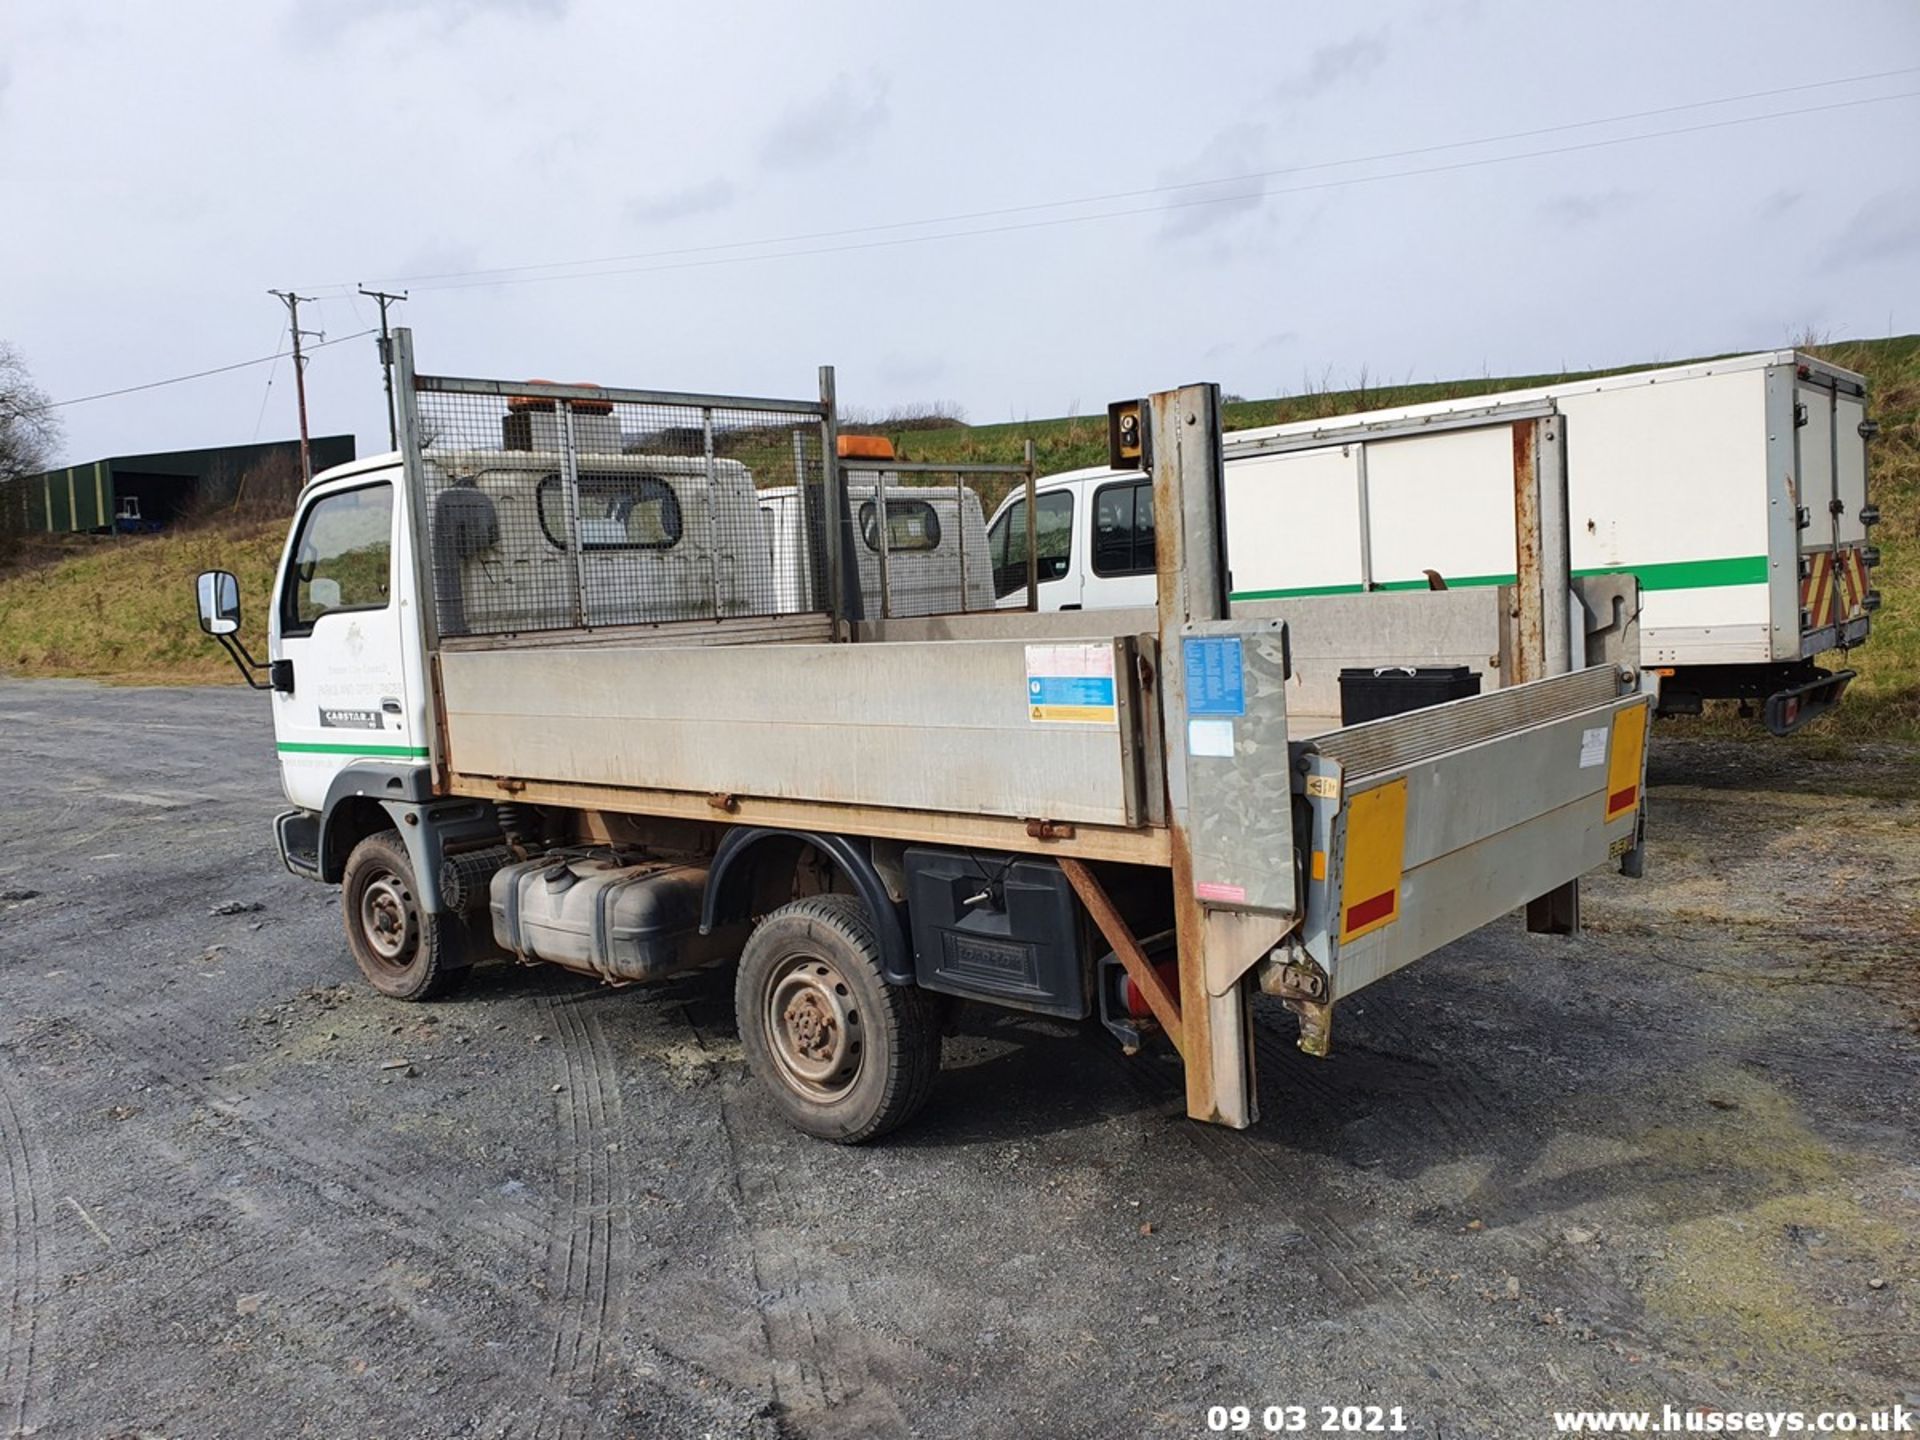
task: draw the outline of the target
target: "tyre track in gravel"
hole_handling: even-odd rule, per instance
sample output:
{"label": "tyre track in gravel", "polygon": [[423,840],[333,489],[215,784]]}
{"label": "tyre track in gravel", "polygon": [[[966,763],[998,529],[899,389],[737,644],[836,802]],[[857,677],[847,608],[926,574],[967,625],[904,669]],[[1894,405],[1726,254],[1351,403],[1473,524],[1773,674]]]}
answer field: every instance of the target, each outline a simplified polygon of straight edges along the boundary
{"label": "tyre track in gravel", "polygon": [[470,1195],[463,1195],[379,1159],[364,1149],[353,1149],[329,1140],[321,1129],[276,1108],[269,1094],[246,1094],[247,1075],[220,1079],[215,1063],[186,1048],[187,1020],[199,1021],[199,1034],[211,1028],[212,1020],[193,1008],[170,1012],[146,1006],[137,1013],[109,1013],[83,1004],[78,1011],[95,1037],[107,1048],[145,1063],[169,1088],[182,1092],[247,1132],[249,1153],[266,1164],[292,1171],[323,1192],[342,1189],[364,1203],[387,1212],[430,1247],[459,1246],[477,1237],[491,1242],[501,1253],[523,1263],[540,1254],[547,1237],[541,1226],[524,1216],[485,1213]]}
{"label": "tyre track in gravel", "polygon": [[[1419,1139],[1418,1117],[1430,1119],[1466,1154],[1484,1154],[1494,1149],[1496,1133],[1510,1129],[1510,1116],[1489,1099],[1502,1093],[1497,1079],[1473,1063],[1470,1049],[1451,1050],[1444,1064],[1433,1064],[1432,1084],[1424,1086],[1417,1105],[1396,1105],[1391,1119],[1392,1131],[1410,1145]],[[1618,1339],[1631,1340],[1647,1353],[1657,1353],[1660,1347],[1642,1333],[1633,1318],[1642,1312],[1639,1299],[1578,1249],[1561,1245],[1556,1235],[1542,1234],[1521,1225],[1499,1226],[1499,1238],[1521,1251],[1534,1266],[1554,1273],[1570,1305],[1582,1316]],[[1411,1022],[1420,1012],[1418,1005],[1376,1004],[1368,1008],[1368,1021],[1377,1034],[1402,1054],[1417,1051],[1422,1039]],[[1295,1063],[1290,1073],[1312,1069]]]}
{"label": "tyre track in gravel", "polygon": [[11,1421],[9,1435],[27,1434],[39,1411],[42,1360],[45,1338],[43,1247],[51,1203],[45,1179],[46,1161],[24,1121],[17,1079],[9,1067],[0,1066],[0,1153],[4,1154],[8,1185],[6,1263],[7,1344],[0,1379],[0,1402]]}
{"label": "tyre track in gravel", "polygon": [[843,1186],[819,1177],[822,1149],[839,1165],[851,1164],[854,1152],[813,1139],[767,1118],[751,1103],[739,1103],[727,1093],[738,1088],[722,1081],[719,1111],[756,1294],[754,1303],[766,1349],[769,1387],[781,1415],[811,1435],[835,1437],[904,1437],[912,1434],[899,1404],[871,1369],[866,1330],[855,1314],[850,1287],[821,1263],[817,1248],[784,1238],[798,1228],[798,1210],[786,1170],[797,1171],[797,1187],[813,1194],[830,1194]]}
{"label": "tyre track in gravel", "polygon": [[[285,1145],[290,1127],[268,1107],[203,1080],[204,1063],[148,1027],[108,1022],[97,1029],[100,1038],[146,1065],[161,1082],[229,1123],[221,1133],[253,1162],[334,1202],[341,1192],[384,1212],[382,1232],[483,1286],[509,1305],[525,1304],[525,1289],[475,1267],[473,1212],[456,1197],[418,1186],[384,1167],[357,1166],[344,1150],[314,1141]],[[207,1268],[216,1271],[250,1260],[268,1266],[261,1274],[285,1276],[279,1288],[269,1287],[276,1309],[328,1331],[346,1351],[358,1346],[376,1354],[389,1347],[395,1303],[370,1274],[355,1282],[353,1259],[336,1251],[323,1253],[312,1241],[253,1250],[242,1237],[234,1253]],[[472,1335],[451,1322],[433,1325],[430,1312],[408,1306],[404,1312],[417,1331],[438,1349],[484,1399],[488,1419],[509,1429],[525,1420],[530,1398],[539,1414],[577,1412],[578,1398],[557,1384],[551,1367],[516,1366],[481,1378],[473,1373]],[[531,1268],[539,1265],[550,1232],[531,1222],[489,1227],[493,1261]],[[300,1264],[304,1252],[324,1263]]]}
{"label": "tyre track in gravel", "polygon": [[[503,1435],[525,1417],[530,1397],[541,1397],[544,1372],[509,1355],[486,1371],[473,1366],[474,1332],[440,1309],[393,1283],[390,1264],[358,1243],[334,1241],[312,1228],[292,1230],[279,1215],[249,1213],[236,1220],[221,1212],[227,1196],[215,1161],[183,1154],[162,1154],[163,1164],[140,1179],[143,1200],[160,1200],[175,1229],[205,1233],[207,1216],[221,1222],[220,1252],[162,1290],[141,1290],[142,1313],[148,1323],[166,1313],[168,1302],[179,1298],[202,1324],[238,1326],[232,1303],[243,1289],[261,1292],[261,1307],[246,1324],[285,1333],[325,1335],[331,1355],[321,1363],[337,1368],[359,1362],[380,1365],[383,1357],[435,1352],[459,1375],[460,1404],[470,1408],[476,1434]],[[116,1290],[100,1296],[73,1317],[89,1330],[123,1315],[124,1296]],[[410,1388],[402,1392],[414,1416],[385,1415],[383,1420],[445,1420],[446,1404]],[[503,1299],[524,1302],[524,1290],[469,1276]],[[171,1234],[147,1248],[156,1251],[171,1248]],[[149,1415],[156,1425],[174,1417]],[[123,1261],[147,1252],[126,1251]]]}
{"label": "tyre track in gravel", "polygon": [[558,1182],[547,1253],[548,1307],[553,1313],[547,1368],[549,1394],[562,1398],[546,1407],[536,1433],[573,1437],[593,1434],[597,1409],[606,1389],[603,1366],[625,1320],[627,1288],[632,1271],[631,1182],[622,1145],[625,1129],[620,1093],[621,1076],[597,1016],[586,1004],[599,996],[551,967],[543,967],[539,1000],[552,1022],[561,1066],[555,1098]]}
{"label": "tyre track in gravel", "polygon": [[[1269,1145],[1245,1132],[1183,1120],[1176,1133],[1201,1165],[1221,1176],[1244,1202],[1262,1208],[1283,1204],[1286,1217],[1309,1239],[1308,1259],[1332,1290],[1351,1303],[1371,1310],[1379,1324],[1393,1332],[1409,1353],[1419,1353],[1456,1396],[1471,1397],[1478,1414],[1504,1413],[1519,1422],[1522,1413],[1475,1361],[1447,1350],[1444,1331],[1427,1309],[1427,1303],[1373,1256],[1370,1246],[1352,1231],[1343,1206],[1312,1195],[1307,1187],[1314,1181],[1303,1168],[1286,1166],[1268,1155]],[[1162,1072],[1114,1056],[1134,1090],[1158,1104],[1177,1099],[1184,1110],[1184,1088],[1178,1068]],[[1277,1062],[1276,1046],[1285,1040],[1255,1018],[1255,1052]],[[1316,1098],[1329,1102],[1347,1097],[1330,1086],[1315,1084]]]}

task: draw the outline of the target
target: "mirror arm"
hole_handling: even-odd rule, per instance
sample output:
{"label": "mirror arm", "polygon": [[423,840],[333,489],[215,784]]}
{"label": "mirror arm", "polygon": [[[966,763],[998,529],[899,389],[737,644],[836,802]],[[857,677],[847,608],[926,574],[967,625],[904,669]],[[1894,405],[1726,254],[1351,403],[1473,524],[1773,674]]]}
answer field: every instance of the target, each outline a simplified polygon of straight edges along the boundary
{"label": "mirror arm", "polygon": [[[245,682],[253,689],[291,693],[293,689],[293,668],[290,660],[281,660],[263,664],[255,660],[235,635],[218,635],[214,637],[228,653]],[[265,670],[267,678],[263,683],[256,675]]]}
{"label": "mirror arm", "polygon": [[233,661],[242,678],[250,688],[257,690],[271,689],[272,685],[260,682],[255,673],[260,667],[237,641],[228,635],[216,635],[215,638]]}
{"label": "mirror arm", "polygon": [[239,638],[238,633],[218,637],[228,648],[230,654],[235,654],[237,662],[244,662],[244,666],[252,670],[259,670],[267,668],[260,662],[255,660]]}

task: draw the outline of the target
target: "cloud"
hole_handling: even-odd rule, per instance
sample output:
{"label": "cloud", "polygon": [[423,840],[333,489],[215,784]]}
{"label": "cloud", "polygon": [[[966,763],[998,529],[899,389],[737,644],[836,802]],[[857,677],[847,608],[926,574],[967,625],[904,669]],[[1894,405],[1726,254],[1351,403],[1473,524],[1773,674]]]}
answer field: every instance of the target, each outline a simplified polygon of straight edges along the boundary
{"label": "cloud", "polygon": [[626,212],[629,218],[640,223],[664,223],[724,209],[731,205],[735,197],[733,184],[722,176],[705,182],[688,186],[672,191],[637,197],[628,202]]}
{"label": "cloud", "polygon": [[360,282],[368,284],[394,284],[412,280],[458,276],[482,269],[482,253],[471,240],[431,239],[410,249],[389,274]]}
{"label": "cloud", "polygon": [[1304,71],[1298,76],[1281,82],[1275,89],[1276,98],[1286,101],[1311,100],[1346,81],[1361,79],[1384,63],[1390,52],[1385,29],[1374,33],[1356,35],[1344,41],[1319,47],[1309,57]]}
{"label": "cloud", "polygon": [[1799,206],[1806,196],[1804,190],[1797,188],[1782,188],[1774,191],[1762,200],[1757,209],[1758,217],[1764,220],[1778,219]]}
{"label": "cloud", "polygon": [[1635,192],[1616,187],[1592,192],[1563,194],[1544,201],[1539,208],[1542,218],[1553,224],[1569,229],[1583,228],[1611,217],[1637,204],[1639,198]]}
{"label": "cloud", "polygon": [[400,17],[423,20],[449,32],[489,13],[514,18],[564,20],[572,0],[300,0],[290,17],[290,26],[304,40],[332,38],[363,22]]}
{"label": "cloud", "polygon": [[1830,245],[1830,263],[1837,265],[1857,265],[1906,258],[1920,252],[1920,188],[1884,193],[1868,201]]}
{"label": "cloud", "polygon": [[885,385],[892,388],[911,386],[922,386],[945,378],[950,373],[950,362],[946,357],[934,354],[909,355],[898,352],[890,352],[882,357],[877,367],[877,377]]}
{"label": "cloud", "polygon": [[771,168],[809,165],[831,160],[857,146],[885,124],[889,116],[886,79],[872,74],[859,88],[843,73],[822,96],[789,108],[774,125],[762,143],[760,153],[762,163]]}
{"label": "cloud", "polygon": [[[1161,229],[1162,239],[1183,239],[1215,231],[1263,208],[1264,198],[1262,182],[1255,179],[1177,190],[1170,195]],[[1181,173],[1226,176],[1249,174],[1267,168],[1268,129],[1262,124],[1242,123],[1214,134],[1198,153],[1191,168]],[[1169,172],[1161,174],[1162,183],[1181,183]]]}

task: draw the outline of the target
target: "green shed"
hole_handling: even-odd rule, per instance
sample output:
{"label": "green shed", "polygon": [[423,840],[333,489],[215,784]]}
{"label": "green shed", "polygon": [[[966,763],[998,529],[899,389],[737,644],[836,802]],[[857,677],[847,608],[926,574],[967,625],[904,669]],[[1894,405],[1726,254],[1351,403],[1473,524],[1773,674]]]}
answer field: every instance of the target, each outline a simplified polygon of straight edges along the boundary
{"label": "green shed", "polygon": [[[27,530],[57,532],[160,529],[197,507],[231,504],[246,494],[298,484],[300,443],[295,440],[112,457],[22,478],[8,499],[20,507],[21,521]],[[351,461],[357,456],[353,435],[314,437],[310,442],[314,473]]]}

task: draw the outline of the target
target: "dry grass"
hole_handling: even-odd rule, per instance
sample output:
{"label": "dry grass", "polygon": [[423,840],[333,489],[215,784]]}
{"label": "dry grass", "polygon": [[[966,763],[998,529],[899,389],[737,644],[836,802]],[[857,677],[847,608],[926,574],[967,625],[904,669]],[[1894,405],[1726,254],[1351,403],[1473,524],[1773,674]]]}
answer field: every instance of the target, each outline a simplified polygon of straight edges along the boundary
{"label": "dry grass", "polygon": [[202,569],[230,569],[239,577],[245,603],[243,640],[257,657],[265,654],[265,603],[286,533],[285,517],[268,517],[147,537],[65,537],[35,546],[23,563],[0,577],[0,668],[16,674],[99,677],[125,683],[203,683],[235,679],[231,661],[198,627],[192,581]]}

